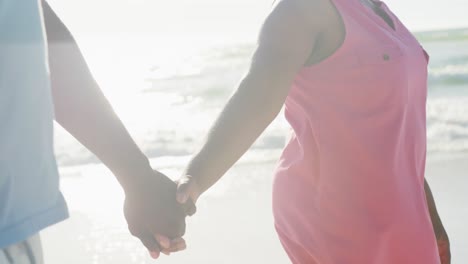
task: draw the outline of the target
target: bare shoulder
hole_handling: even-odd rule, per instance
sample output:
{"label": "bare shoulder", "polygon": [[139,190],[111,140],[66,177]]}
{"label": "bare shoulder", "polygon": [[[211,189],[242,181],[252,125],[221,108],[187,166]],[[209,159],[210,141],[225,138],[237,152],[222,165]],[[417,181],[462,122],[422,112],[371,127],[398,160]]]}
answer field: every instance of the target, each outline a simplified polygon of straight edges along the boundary
{"label": "bare shoulder", "polygon": [[320,39],[322,34],[327,28],[327,20],[323,15],[321,10],[328,0],[279,0],[273,7],[270,13],[265,20],[259,35],[257,52],[254,57],[254,61],[269,61],[263,64],[282,66],[282,72],[295,72],[302,67],[313,52],[315,46]]}
{"label": "bare shoulder", "polygon": [[329,21],[333,16],[328,15],[333,6],[330,0],[277,0],[271,12],[271,15],[276,16],[286,16],[295,20],[303,24],[303,26],[310,27],[314,30],[319,30],[324,28],[328,25]]}

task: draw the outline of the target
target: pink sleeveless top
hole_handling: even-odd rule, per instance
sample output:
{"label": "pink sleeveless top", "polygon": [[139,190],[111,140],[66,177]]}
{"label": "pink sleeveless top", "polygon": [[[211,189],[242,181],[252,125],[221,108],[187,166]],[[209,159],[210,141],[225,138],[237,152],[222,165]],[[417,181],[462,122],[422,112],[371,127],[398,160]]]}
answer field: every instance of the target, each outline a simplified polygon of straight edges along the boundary
{"label": "pink sleeveless top", "polygon": [[293,133],[281,157],[274,181],[273,206],[276,227],[279,233],[304,248],[321,264],[439,264],[437,247],[424,193],[424,184],[426,149],[426,121],[425,108],[427,92],[427,68],[428,56],[414,37],[384,3],[377,1],[393,20],[395,25],[395,31],[377,14],[358,0],[332,0],[342,17],[346,30],[346,36],[343,44],[334,54],[318,64],[303,68],[296,77],[285,105],[285,114],[293,129]]}

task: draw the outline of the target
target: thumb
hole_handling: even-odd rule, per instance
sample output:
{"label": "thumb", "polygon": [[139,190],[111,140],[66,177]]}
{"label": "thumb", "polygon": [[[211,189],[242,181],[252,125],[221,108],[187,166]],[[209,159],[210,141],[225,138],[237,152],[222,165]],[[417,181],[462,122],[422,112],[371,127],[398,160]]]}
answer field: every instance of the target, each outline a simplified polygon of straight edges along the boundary
{"label": "thumb", "polygon": [[181,204],[184,204],[191,198],[194,203],[198,197],[198,189],[195,181],[193,177],[189,175],[185,175],[180,178],[177,182],[177,192],[176,197],[177,201]]}

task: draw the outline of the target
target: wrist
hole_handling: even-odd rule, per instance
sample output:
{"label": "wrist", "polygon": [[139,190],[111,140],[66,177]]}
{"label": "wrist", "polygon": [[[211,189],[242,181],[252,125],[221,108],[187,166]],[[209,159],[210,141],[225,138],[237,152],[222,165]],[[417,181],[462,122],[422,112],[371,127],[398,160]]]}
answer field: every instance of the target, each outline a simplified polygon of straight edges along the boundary
{"label": "wrist", "polygon": [[200,187],[199,180],[195,177],[189,174],[185,174],[185,177],[189,179],[191,187],[190,185],[190,188],[191,190],[188,198],[194,203],[192,204],[196,204],[199,198],[206,189],[203,189]]}
{"label": "wrist", "polygon": [[192,199],[193,203],[196,203],[199,197],[210,187],[208,183],[206,181],[206,173],[204,173],[200,171],[190,167],[186,169],[183,175],[190,181],[191,188],[190,197]]}
{"label": "wrist", "polygon": [[447,239],[448,236],[446,231],[444,227],[442,226],[444,225],[440,225],[435,227],[434,226],[435,235],[438,240],[443,240]]}
{"label": "wrist", "polygon": [[111,170],[115,176],[126,193],[141,189],[141,185],[144,185],[148,178],[149,177],[153,176],[153,170],[148,159],[145,157],[139,157],[141,158],[126,159],[123,163],[118,166],[114,166]]}

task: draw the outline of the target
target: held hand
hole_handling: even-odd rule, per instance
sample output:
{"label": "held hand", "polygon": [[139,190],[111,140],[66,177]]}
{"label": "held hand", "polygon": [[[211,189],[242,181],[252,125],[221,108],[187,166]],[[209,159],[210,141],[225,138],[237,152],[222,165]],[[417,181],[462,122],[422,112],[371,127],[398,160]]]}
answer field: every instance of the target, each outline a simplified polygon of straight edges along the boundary
{"label": "held hand", "polygon": [[[198,196],[197,188],[195,186],[194,181],[191,181],[191,176],[185,176],[176,181],[175,183],[177,186],[177,199],[184,209],[187,215],[191,216],[196,212],[196,208],[194,202]],[[184,238],[178,238],[171,240],[163,236],[157,236],[157,240],[161,246],[161,252],[166,255],[186,249],[186,244]],[[185,192],[187,194],[185,197]]]}
{"label": "held hand", "polygon": [[195,207],[192,202],[182,205],[178,204],[175,198],[177,185],[164,175],[158,172],[152,174],[138,178],[138,182],[130,189],[126,189],[126,194],[124,212],[131,234],[139,238],[144,245],[150,252],[153,258],[157,258],[160,252],[168,253],[181,250],[185,248],[185,241],[181,238],[185,232],[185,216],[195,213]]}

